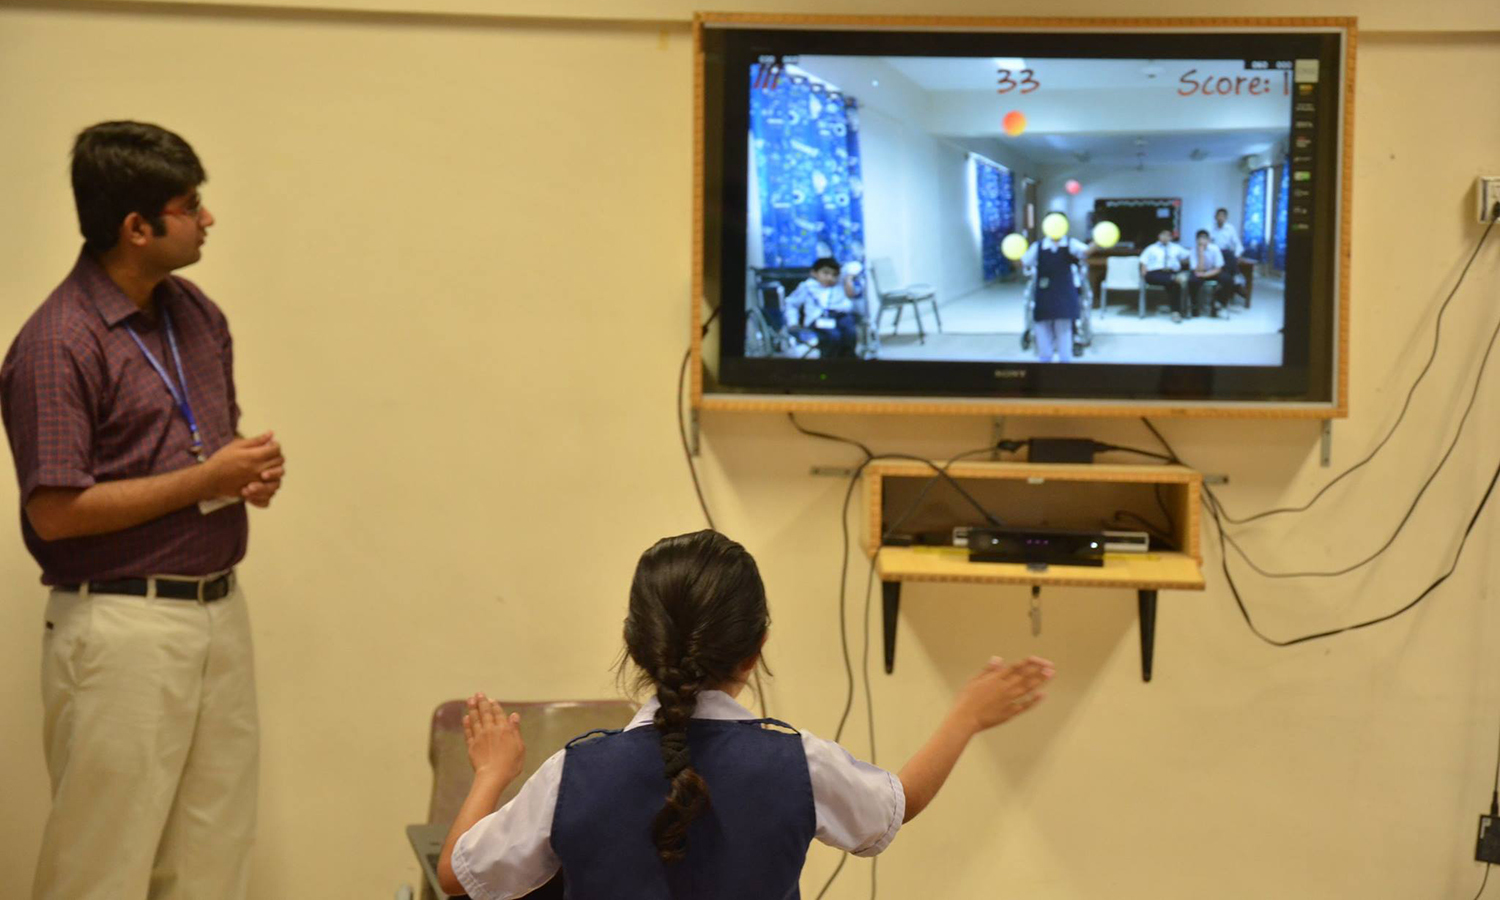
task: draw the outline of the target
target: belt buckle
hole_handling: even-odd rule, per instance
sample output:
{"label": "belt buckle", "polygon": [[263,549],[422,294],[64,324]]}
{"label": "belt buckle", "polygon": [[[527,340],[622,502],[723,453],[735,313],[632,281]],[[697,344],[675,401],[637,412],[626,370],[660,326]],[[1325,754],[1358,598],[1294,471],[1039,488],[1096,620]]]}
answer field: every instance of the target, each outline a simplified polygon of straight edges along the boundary
{"label": "belt buckle", "polygon": [[[234,573],[232,569],[220,575],[205,579],[199,582],[199,602],[213,602],[228,596],[233,586]],[[211,585],[219,585],[223,591],[210,600],[207,595]]]}

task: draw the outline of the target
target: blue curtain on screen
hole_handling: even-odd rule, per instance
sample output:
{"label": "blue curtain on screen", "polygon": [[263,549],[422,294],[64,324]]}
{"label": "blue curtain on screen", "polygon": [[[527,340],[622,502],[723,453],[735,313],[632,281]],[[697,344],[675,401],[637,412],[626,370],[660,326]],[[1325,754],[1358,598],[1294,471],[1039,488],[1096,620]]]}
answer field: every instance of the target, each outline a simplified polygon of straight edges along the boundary
{"label": "blue curtain on screen", "polygon": [[1290,188],[1289,175],[1291,166],[1284,164],[1279,167],[1279,184],[1275,206],[1271,260],[1272,267],[1279,271],[1284,271],[1287,245],[1289,192]]}
{"label": "blue curtain on screen", "polygon": [[760,87],[760,65],[752,65],[750,116],[751,149],[759,185],[764,264],[770,267],[809,267],[819,257],[832,257],[842,262],[862,260],[865,252],[857,103],[856,99],[800,75],[781,74],[772,87]]}
{"label": "blue curtain on screen", "polygon": [[1243,204],[1242,237],[1245,256],[1258,261],[1265,260],[1266,244],[1265,240],[1266,230],[1265,212],[1269,175],[1269,168],[1263,168],[1252,171],[1246,181]]}
{"label": "blue curtain on screen", "polygon": [[1001,241],[1014,229],[1014,210],[1013,177],[1009,171],[986,160],[974,156],[976,171],[975,187],[981,238],[983,278],[987,281],[1009,275],[1013,266],[1001,253]]}

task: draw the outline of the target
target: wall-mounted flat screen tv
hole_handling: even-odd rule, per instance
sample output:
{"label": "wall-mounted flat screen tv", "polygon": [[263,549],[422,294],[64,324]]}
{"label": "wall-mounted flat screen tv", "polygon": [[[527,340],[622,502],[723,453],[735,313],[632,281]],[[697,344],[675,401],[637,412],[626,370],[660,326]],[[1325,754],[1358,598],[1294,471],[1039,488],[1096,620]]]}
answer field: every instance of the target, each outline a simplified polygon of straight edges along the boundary
{"label": "wall-mounted flat screen tv", "polygon": [[1300,410],[1309,415],[1342,415],[1345,351],[1352,19],[1175,27],[1152,22],[911,21],[776,21],[727,16],[699,19],[699,299],[720,311],[702,389],[711,398],[819,397],[1017,401],[1056,405]]}

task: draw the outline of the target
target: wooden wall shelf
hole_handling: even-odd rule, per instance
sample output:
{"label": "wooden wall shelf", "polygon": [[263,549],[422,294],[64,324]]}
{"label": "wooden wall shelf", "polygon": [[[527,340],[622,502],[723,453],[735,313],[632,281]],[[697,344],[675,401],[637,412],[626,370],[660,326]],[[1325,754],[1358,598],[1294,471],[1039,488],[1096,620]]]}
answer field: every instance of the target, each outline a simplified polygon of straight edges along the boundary
{"label": "wooden wall shelf", "polygon": [[[961,494],[922,462],[874,462],[865,471],[866,520],[864,542],[882,583],[885,662],[887,672],[893,672],[896,628],[902,582],[935,582],[1028,585],[1032,586],[1121,588],[1137,590],[1143,680],[1151,681],[1157,596],[1159,590],[1202,590],[1204,586],[1199,545],[1200,473],[1178,465],[1062,465],[997,462],[958,462],[947,465],[947,474],[964,487],[985,509],[1009,525],[1097,530],[1121,511],[1161,522],[1173,549],[1139,554],[1107,554],[1101,567],[1055,565],[1039,568],[1021,564],[970,562],[962,549],[928,546],[882,546],[886,532],[916,533],[946,530],[956,525],[979,524],[981,517]],[[1110,528],[1140,530],[1138,526],[1116,522]]]}

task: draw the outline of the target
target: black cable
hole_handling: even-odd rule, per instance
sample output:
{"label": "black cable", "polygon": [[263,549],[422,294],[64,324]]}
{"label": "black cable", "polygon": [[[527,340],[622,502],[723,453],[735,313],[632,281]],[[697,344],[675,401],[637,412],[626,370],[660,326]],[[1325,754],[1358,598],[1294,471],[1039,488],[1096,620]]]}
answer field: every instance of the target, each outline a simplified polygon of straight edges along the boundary
{"label": "black cable", "polygon": [[[717,531],[702,491],[700,482],[687,437],[686,426],[683,409],[685,379],[692,350],[691,345],[686,352],[680,368],[677,392],[677,416],[679,428],[679,435],[697,498],[709,529]],[[756,695],[762,718],[766,718],[768,714],[767,700],[760,675],[759,666],[752,672],[753,690]],[[700,337],[706,336],[712,323],[721,312],[716,306],[701,326]]]}
{"label": "black cable", "polygon": [[[990,524],[1000,528],[1004,523],[988,510],[941,467],[931,459],[915,455],[898,453],[885,453],[877,455],[882,459],[890,459],[922,462],[944,479]],[[858,441],[822,432],[813,431],[806,428],[797,421],[793,412],[787,412],[788,418],[795,429],[806,435],[858,447],[866,456],[866,464],[877,457],[866,445]],[[994,447],[986,446],[981,452],[989,452]]]}
{"label": "black cable", "polygon": [[[1228,543],[1252,569],[1263,577],[1276,578],[1338,577],[1357,570],[1372,562],[1390,548],[1410,520],[1421,500],[1453,454],[1476,402],[1483,376],[1500,334],[1500,322],[1496,323],[1475,377],[1469,400],[1446,450],[1415,496],[1390,536],[1373,552],[1359,561],[1339,569],[1283,572],[1270,571],[1256,562],[1233,535],[1224,535]],[[1220,500],[1215,496],[1219,516],[1225,521],[1234,522]],[[1158,430],[1143,418],[1147,425],[1160,440],[1165,441]]]}
{"label": "black cable", "polygon": [[[836,744],[840,738],[853,704],[855,688],[852,661],[848,646],[847,631],[846,597],[850,543],[848,524],[848,514],[850,501],[862,471],[877,457],[866,448],[852,441],[844,441],[858,446],[866,452],[866,457],[855,469],[850,477],[841,509],[841,531],[843,543],[839,592],[839,632],[847,683],[846,700],[833,740]],[[841,872],[850,856],[845,853],[814,900],[821,900]],[[871,560],[871,575],[873,576],[875,561]]]}
{"label": "black cable", "polygon": [[1175,451],[1156,427],[1147,417],[1143,416],[1139,419],[1144,425],[1156,438],[1167,452],[1168,461],[1173,463],[1185,465],[1187,464],[1177,455]]}
{"label": "black cable", "polygon": [[[916,497],[899,516],[895,518],[882,534],[882,542],[896,532],[905,521],[920,505],[932,488],[947,476],[948,469],[954,463],[972,456],[992,452],[999,449],[1013,452],[1023,446],[1023,442],[1003,441],[998,445],[987,446],[951,456],[944,464],[938,474],[928,480]],[[991,520],[991,524],[999,524],[986,512],[986,517]]]}
{"label": "black cable", "polygon": [[1229,587],[1242,616],[1253,633],[1272,646],[1285,647],[1324,638],[1378,624],[1403,614],[1419,604],[1451,576],[1455,570],[1471,532],[1493,493],[1496,483],[1500,481],[1500,464],[1496,469],[1485,492],[1466,527],[1448,570],[1436,579],[1413,600],[1393,612],[1352,625],[1306,635],[1288,640],[1276,640],[1262,633],[1254,624],[1246,608],[1228,565],[1228,556],[1225,544],[1224,522],[1218,499],[1205,485],[1203,502],[1209,509],[1218,531],[1220,540],[1221,566]]}
{"label": "black cable", "polygon": [[[854,683],[852,659],[847,643],[847,583],[850,548],[850,540],[847,517],[854,490],[865,469],[870,463],[884,459],[918,459],[929,464],[938,474],[933,480],[946,475],[946,465],[951,465],[957,458],[983,452],[988,452],[991,448],[987,446],[960,455],[943,466],[939,466],[933,461],[905,454],[872,454],[865,459],[851,472],[841,508],[841,527],[842,543],[839,615],[841,646],[845,664],[847,685],[846,702],[833,738],[836,743],[840,741],[852,708],[854,692]],[[870,580],[872,580],[879,549],[878,545],[871,559]],[[829,436],[830,439],[863,447],[856,442]],[[899,518],[905,519],[916,501]],[[866,599],[868,604],[869,592],[867,583]]]}
{"label": "black cable", "polygon": [[[927,483],[890,526],[882,532],[882,544],[876,547],[871,558],[865,593],[862,663],[863,686],[866,698],[867,720],[871,765],[878,765],[878,759],[872,686],[870,677],[869,662],[871,644],[870,625],[874,576],[876,569],[876,564],[884,542],[909,515],[916,510],[931,488],[944,478],[956,485],[952,478],[948,476],[948,471],[954,463],[969,457],[990,452],[1007,444],[1016,443],[1003,441],[998,445],[990,445],[954,455],[937,468],[937,474],[928,479]],[[878,892],[878,856],[871,859],[871,878],[870,899],[875,900]],[[827,884],[832,884],[832,876]]]}
{"label": "black cable", "polygon": [[1241,518],[1236,518],[1223,511],[1225,520],[1233,524],[1242,525],[1270,516],[1293,512],[1303,512],[1310,508],[1336,484],[1371,461],[1392,437],[1406,415],[1416,390],[1431,368],[1436,357],[1440,341],[1442,319],[1449,305],[1462,285],[1470,269],[1500,217],[1496,217],[1485,229],[1452,289],[1440,307],[1434,329],[1434,341],[1429,357],[1409,390],[1399,414],[1389,430],[1367,456],[1331,480],[1315,493],[1305,504],[1295,507],[1279,507]]}
{"label": "black cable", "polygon": [[1127,510],[1116,510],[1109,520],[1104,521],[1103,525],[1105,529],[1127,526],[1132,522],[1145,531],[1150,537],[1154,538],[1162,545],[1169,548],[1175,548],[1176,540],[1170,531],[1164,529],[1143,515]]}
{"label": "black cable", "polygon": [[1484,874],[1479,890],[1475,895],[1474,900],[1479,900],[1479,897],[1483,894],[1487,881],[1491,865],[1490,863],[1486,863]]}
{"label": "black cable", "polygon": [[1134,454],[1167,462],[1173,462],[1172,458],[1166,455],[1150,451],[1098,441],[1093,441],[1095,452],[1122,452]]}
{"label": "black cable", "polygon": [[853,704],[855,688],[852,659],[848,646],[847,633],[846,595],[850,544],[847,515],[854,490],[865,467],[877,457],[871,455],[859,464],[850,476],[841,510],[842,555],[839,600],[839,628],[847,681],[846,701],[833,739],[836,744],[840,739]]}
{"label": "black cable", "polygon": [[1468,418],[1474,407],[1482,382],[1483,375],[1500,334],[1500,322],[1496,324],[1477,372],[1471,395],[1451,441],[1437,465],[1424,482],[1389,538],[1371,554],[1360,561],[1339,570],[1299,572],[1268,572],[1251,560],[1233,537],[1229,538],[1230,543],[1246,562],[1262,576],[1272,578],[1320,577],[1336,577],[1356,570],[1373,561],[1391,546],[1413,515],[1419,502],[1445,465],[1455,450]]}
{"label": "black cable", "polygon": [[1497,815],[1500,815],[1500,750],[1497,750],[1497,759],[1491,806]]}
{"label": "black cable", "polygon": [[[906,454],[875,454],[860,442],[825,433],[812,432],[801,428],[792,417],[793,426],[812,436],[855,446],[867,454],[850,475],[841,509],[841,526],[842,546],[839,603],[839,630],[847,683],[846,700],[833,740],[839,743],[852,708],[855,690],[852,661],[847,638],[847,586],[850,543],[848,513],[854,490],[864,470],[870,463],[882,459],[917,459],[925,462],[937,472],[896,521],[903,521],[925,496],[932,483],[947,476],[947,468],[960,459],[995,449],[989,445],[959,454],[939,466],[931,460]],[[867,700],[867,713],[871,747],[871,763],[875,762],[876,750],[873,703],[868,665],[870,642],[869,627],[873,581],[881,546],[877,546],[872,553],[865,592],[864,641],[862,660],[864,686]],[[814,900],[821,900],[841,872],[849,857],[845,853]],[[872,863],[872,898],[875,887],[874,867]],[[892,529],[887,529],[882,538],[888,536]]]}
{"label": "black cable", "polygon": [[[877,748],[872,688],[869,667],[871,640],[870,634],[871,600],[876,563],[882,548],[877,545],[871,559],[865,592],[865,599],[862,667],[863,671],[863,685],[866,697],[867,721],[871,765],[877,765]],[[870,900],[876,900],[877,892],[878,856],[871,858],[871,877]],[[936,482],[935,476],[931,481]]]}
{"label": "black cable", "polygon": [[1164,516],[1167,522],[1168,534],[1172,536],[1173,542],[1177,541],[1176,523],[1175,518],[1165,500],[1163,496],[1163,487],[1161,483],[1156,483],[1153,487],[1153,492],[1158,505]]}
{"label": "black cable", "polygon": [[789,420],[795,429],[805,435],[835,442],[847,444],[859,448],[865,455],[867,460],[875,456],[874,452],[866,445],[856,440],[827,433],[811,430],[801,425],[795,418],[795,413],[789,411],[787,415]]}
{"label": "black cable", "polygon": [[840,858],[839,862],[822,888],[813,900],[821,900],[838,876],[850,857],[849,853],[844,853]]}
{"label": "black cable", "polygon": [[[703,494],[698,474],[689,445],[683,408],[684,399],[683,395],[687,371],[692,352],[691,345],[685,353],[680,369],[676,400],[679,434],[696,495],[709,529],[717,531]],[[710,326],[719,313],[719,308],[715,308],[702,325],[700,337],[707,335]]]}

